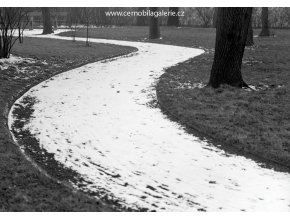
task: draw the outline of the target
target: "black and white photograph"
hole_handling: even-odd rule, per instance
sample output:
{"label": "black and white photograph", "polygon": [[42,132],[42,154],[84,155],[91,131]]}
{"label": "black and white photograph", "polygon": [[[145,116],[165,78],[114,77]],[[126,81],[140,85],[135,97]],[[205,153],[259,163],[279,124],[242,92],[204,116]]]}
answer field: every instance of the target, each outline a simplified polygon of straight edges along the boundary
{"label": "black and white photograph", "polygon": [[193,1],[186,6],[163,2],[162,7],[152,4],[130,7],[121,4],[96,6],[84,2],[75,6],[67,2],[66,6],[33,4],[9,5],[0,3],[0,212],[239,212],[290,212],[290,7],[264,5],[239,7],[217,3],[211,7],[202,7]]}

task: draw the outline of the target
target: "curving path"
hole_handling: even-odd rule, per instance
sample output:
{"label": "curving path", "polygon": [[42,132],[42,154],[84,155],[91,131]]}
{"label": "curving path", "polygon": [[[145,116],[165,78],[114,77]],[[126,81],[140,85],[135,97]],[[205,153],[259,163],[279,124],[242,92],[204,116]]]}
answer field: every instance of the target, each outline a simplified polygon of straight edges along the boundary
{"label": "curving path", "polygon": [[[123,204],[132,208],[143,207],[153,210],[180,211],[216,211],[220,210],[233,211],[265,211],[269,210],[290,211],[290,175],[261,167],[255,162],[240,156],[228,155],[223,151],[194,136],[188,134],[177,124],[168,120],[159,109],[150,104],[156,100],[154,85],[157,78],[163,73],[163,69],[201,54],[203,51],[199,49],[157,44],[97,39],[91,39],[92,42],[97,42],[131,46],[137,47],[139,51],[131,55],[94,63],[60,74],[34,87],[15,102],[24,106],[21,102],[24,96],[36,97],[37,101],[33,107],[34,111],[31,118],[24,128],[30,131],[47,151],[55,154],[55,159],[81,174],[84,179],[84,189],[95,190],[101,189],[106,191],[112,199],[117,199]],[[18,106],[14,105],[11,110],[9,119],[10,127],[15,120],[11,112]],[[48,37],[71,41],[71,38],[60,37],[53,35]]]}

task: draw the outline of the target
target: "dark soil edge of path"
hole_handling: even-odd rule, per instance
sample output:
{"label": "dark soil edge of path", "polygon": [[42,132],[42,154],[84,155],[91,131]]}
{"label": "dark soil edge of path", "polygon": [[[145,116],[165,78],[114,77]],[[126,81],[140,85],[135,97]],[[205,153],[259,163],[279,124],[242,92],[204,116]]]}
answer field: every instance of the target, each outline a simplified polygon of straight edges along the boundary
{"label": "dark soil edge of path", "polygon": [[[39,144],[40,144],[36,137],[27,130],[23,129],[24,125],[29,122],[32,117],[33,111],[33,106],[38,100],[28,95],[23,98],[19,105],[14,103],[15,107],[12,113],[15,119],[15,121],[12,126],[12,132],[17,144],[24,152],[27,157],[35,166],[41,172],[56,182],[63,184],[69,188],[74,190],[71,184],[76,185],[80,191],[93,198],[97,197],[103,202],[107,205],[111,205],[114,210],[121,211],[138,211],[145,212],[150,210],[148,208],[144,208],[136,207],[139,209],[132,209],[121,204],[118,199],[113,196],[110,192],[111,191],[100,188],[96,191],[91,191],[88,189],[86,189],[86,184],[90,184],[82,176],[73,170],[67,167],[63,164],[54,159],[54,153],[50,153],[45,149],[40,147]],[[126,55],[116,56],[106,59],[98,60],[101,62],[109,62],[117,60],[119,58],[125,58],[134,55],[134,52]],[[118,175],[108,175],[111,176],[120,176]]]}
{"label": "dark soil edge of path", "polygon": [[[108,59],[115,58],[135,52],[137,48],[131,48],[124,52],[115,55],[109,56],[95,60],[87,60],[67,66],[62,66],[44,75],[42,74],[32,79],[26,80],[8,82],[0,87],[4,93],[8,92],[1,101],[2,106],[1,111],[0,141],[2,145],[0,147],[0,156],[3,156],[2,161],[6,163],[4,166],[2,163],[1,172],[2,176],[1,180],[0,199],[0,211],[125,211],[130,211],[130,208],[123,208],[111,201],[100,201],[73,188],[66,182],[60,182],[56,179],[52,177],[48,177],[45,169],[33,167],[34,163],[29,161],[20,149],[18,145],[14,141],[8,126],[8,118],[9,112],[14,102],[31,88],[36,85],[50,78],[51,77],[69,70],[74,69],[93,62],[104,61]],[[7,78],[0,80],[3,85]]]}

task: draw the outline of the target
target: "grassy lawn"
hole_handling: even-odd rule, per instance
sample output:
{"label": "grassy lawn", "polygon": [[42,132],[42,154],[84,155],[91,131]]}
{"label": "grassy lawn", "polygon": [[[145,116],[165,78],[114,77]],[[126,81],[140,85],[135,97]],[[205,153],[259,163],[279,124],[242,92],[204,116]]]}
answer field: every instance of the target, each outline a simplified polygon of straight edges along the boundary
{"label": "grassy lawn", "polygon": [[289,123],[290,115],[290,83],[290,46],[289,39],[290,35],[289,31],[276,31],[277,37],[273,38],[255,38],[255,46],[246,50],[243,62],[242,71],[244,78],[246,82],[259,88],[259,91],[248,91],[225,86],[215,90],[211,88],[193,89],[185,84],[203,83],[206,84],[209,79],[209,75],[213,59],[213,53],[211,52],[204,54],[185,63],[180,64],[167,70],[161,78],[157,87],[158,97],[163,107],[174,117],[191,129],[198,131],[205,135],[214,142],[224,145],[224,148],[231,152],[234,147],[234,153],[251,154],[258,158],[263,163],[275,162],[290,167],[290,127]]}
{"label": "grassy lawn", "polygon": [[[275,30],[276,37],[266,38],[255,38],[255,46],[246,49],[242,69],[242,73],[246,82],[259,88],[259,91],[248,91],[225,86],[215,90],[210,88],[192,88],[193,83],[208,83],[213,57],[213,52],[215,36],[215,29],[175,28],[161,27],[162,39],[150,41],[152,42],[194,47],[204,47],[207,52],[200,56],[166,70],[165,74],[161,77],[157,86],[157,95],[162,108],[168,113],[171,118],[180,122],[186,126],[188,130],[196,134],[197,132],[211,140],[214,144],[218,143],[223,145],[223,148],[234,153],[244,154],[266,164],[273,163],[278,163],[286,166],[285,170],[289,170],[290,164],[290,83],[290,30]],[[147,41],[148,27],[118,27],[117,28],[95,29],[90,32],[91,37],[126,40]],[[85,31],[79,31],[76,36],[85,36]],[[260,32],[256,29],[255,36]],[[71,33],[63,33],[64,36]]]}
{"label": "grassy lawn", "polygon": [[94,43],[90,43],[90,46],[85,46],[85,42],[74,42],[66,40],[49,39],[33,38],[24,38],[25,42],[22,44],[16,43],[12,50],[12,54],[17,54],[15,55],[37,58],[41,57],[45,59],[56,58],[65,58],[71,61],[76,61],[80,59],[90,62],[110,57],[117,56],[124,53],[128,53],[129,51],[133,51],[134,48],[128,47],[119,46],[108,44]]}
{"label": "grassy lawn", "polygon": [[114,56],[128,53],[135,50],[134,48],[103,44],[91,44],[91,47],[85,47],[84,43],[49,39],[39,39],[25,38],[24,44],[16,44],[12,51],[13,55],[34,58],[33,62],[22,62],[6,69],[0,70],[0,173],[0,211],[110,211],[117,210],[112,202],[101,202],[91,198],[51,179],[45,176],[41,173],[28,161],[24,157],[18,147],[14,143],[7,128],[7,118],[10,107],[17,98],[29,88],[46,79],[54,75],[94,61]]}
{"label": "grassy lawn", "polygon": [[[148,39],[149,27],[139,27],[133,26],[131,27],[126,27],[104,28],[94,28],[89,31],[89,36],[93,38],[115,39],[117,40],[140,41],[149,42],[153,42],[165,44],[170,44],[182,46],[197,47],[201,46],[207,48],[214,47],[215,29],[211,28],[206,29],[204,28],[194,28],[184,27],[180,28],[161,26],[161,35],[162,39],[152,40]],[[86,37],[86,29],[78,29],[76,35],[78,37]],[[59,34],[63,36],[70,36],[73,34],[70,32],[64,32]]]}

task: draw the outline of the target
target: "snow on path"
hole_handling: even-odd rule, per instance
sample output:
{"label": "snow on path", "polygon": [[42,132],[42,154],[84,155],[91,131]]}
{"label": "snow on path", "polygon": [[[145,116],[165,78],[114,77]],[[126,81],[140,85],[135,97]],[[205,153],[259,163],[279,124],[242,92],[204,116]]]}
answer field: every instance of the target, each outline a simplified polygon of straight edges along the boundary
{"label": "snow on path", "polygon": [[[103,189],[110,193],[111,197],[120,200],[122,204],[133,208],[143,207],[159,211],[194,211],[198,210],[215,211],[221,210],[230,211],[238,211],[242,210],[251,211],[290,211],[290,175],[261,167],[255,162],[244,157],[227,154],[218,148],[212,146],[194,136],[188,134],[177,124],[167,119],[158,108],[149,107],[148,103],[155,98],[155,91],[152,85],[159,76],[164,73],[163,69],[201,54],[203,50],[175,46],[136,42],[96,39],[90,39],[91,42],[107,43],[137,47],[139,51],[131,55],[114,59],[110,61],[101,61],[68,71],[54,77],[34,87],[15,103],[20,103],[24,96],[36,97],[37,101],[34,107],[33,117],[25,127],[39,139],[40,143],[48,152],[55,153],[55,159],[81,174],[86,181],[86,188],[93,190]],[[70,37],[49,36],[37,36],[71,40]],[[10,127],[13,122],[13,118],[10,111]],[[86,40],[79,37],[77,40]]]}

